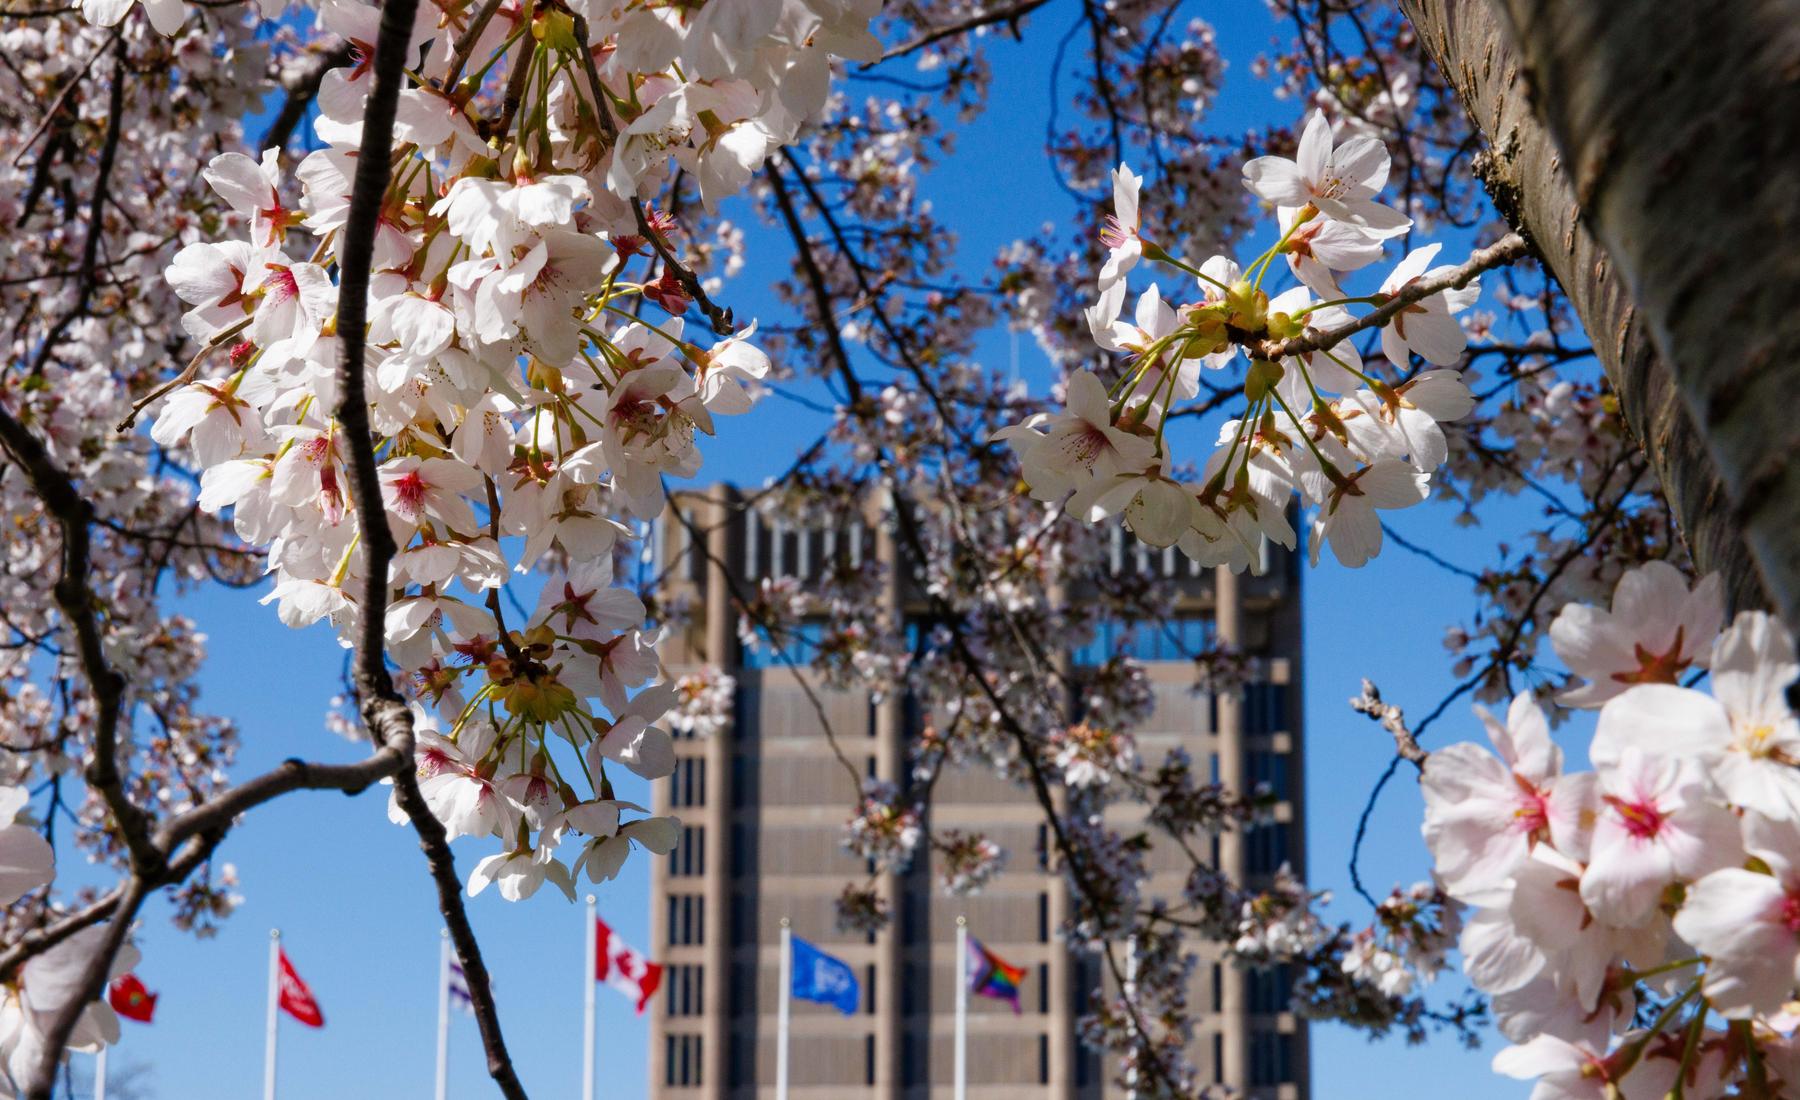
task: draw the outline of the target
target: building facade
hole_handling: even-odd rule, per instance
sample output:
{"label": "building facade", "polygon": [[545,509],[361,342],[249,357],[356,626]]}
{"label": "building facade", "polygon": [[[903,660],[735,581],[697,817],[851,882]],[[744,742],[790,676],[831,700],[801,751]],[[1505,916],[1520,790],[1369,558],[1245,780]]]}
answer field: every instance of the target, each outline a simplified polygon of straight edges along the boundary
{"label": "building facade", "polygon": [[[1080,1046],[1075,1031],[1083,1000],[1099,982],[1098,963],[1066,949],[1054,935],[1068,909],[1067,884],[1041,864],[1043,819],[1030,793],[984,769],[946,770],[932,793],[933,829],[979,829],[1009,851],[1009,863],[978,895],[947,897],[925,855],[881,884],[893,918],[878,935],[838,932],[834,904],[845,883],[867,879],[868,866],[843,848],[843,823],[854,796],[850,773],[824,737],[828,727],[852,767],[871,777],[897,778],[919,716],[904,698],[875,701],[863,693],[812,690],[768,648],[746,652],[737,643],[733,603],[753,594],[764,577],[811,578],[838,554],[897,562],[894,540],[874,521],[836,530],[797,530],[768,523],[724,487],[676,498],[654,538],[666,580],[689,588],[697,609],[689,632],[664,644],[671,669],[710,661],[738,682],[733,720],[715,736],[677,740],[677,771],[656,785],[654,811],[682,818],[682,843],[652,868],[651,952],[665,964],[664,994],[651,1006],[650,1087],[657,1100],[766,1100],[774,1096],[779,923],[857,968],[863,1004],[853,1017],[823,1005],[795,1001],[791,1022],[790,1093],[793,1100],[949,1100],[952,1094],[956,917],[1001,958],[1026,970],[1020,1014],[1003,1002],[972,997],[968,1040],[969,1094],[982,1100],[1105,1100],[1122,1095],[1101,1056]],[[1230,784],[1269,783],[1280,799],[1275,824],[1220,837],[1212,856],[1224,871],[1255,884],[1286,863],[1303,876],[1299,567],[1276,546],[1259,577],[1200,568],[1174,551],[1153,551],[1117,532],[1108,568],[1174,578],[1182,595],[1167,625],[1107,623],[1093,644],[1066,657],[1077,666],[1123,649],[1144,663],[1156,692],[1154,714],[1135,734],[1140,758],[1153,763],[1178,743]],[[1306,1028],[1287,1011],[1285,975],[1255,976],[1208,962],[1199,967],[1190,999],[1200,1023],[1193,1056],[1204,1076],[1257,1100],[1304,1100],[1308,1093]],[[1238,695],[1197,693],[1190,653],[1215,637],[1260,658],[1263,679]],[[1150,892],[1177,896],[1188,874],[1186,857],[1153,849]],[[910,571],[900,562],[885,597],[894,612],[917,612],[901,580]],[[1067,599],[1082,599],[1081,578],[1066,578]]]}

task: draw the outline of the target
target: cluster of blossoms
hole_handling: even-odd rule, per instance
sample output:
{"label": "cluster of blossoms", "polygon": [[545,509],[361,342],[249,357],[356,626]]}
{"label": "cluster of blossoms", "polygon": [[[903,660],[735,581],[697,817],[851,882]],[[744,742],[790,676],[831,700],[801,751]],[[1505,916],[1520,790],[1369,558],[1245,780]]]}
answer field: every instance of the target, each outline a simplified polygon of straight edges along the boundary
{"label": "cluster of blossoms", "polygon": [[736,687],[735,679],[714,666],[708,665],[675,680],[676,700],[665,718],[671,729],[684,736],[709,737],[723,729],[731,720]]}
{"label": "cluster of blossoms", "polygon": [[[679,833],[672,820],[620,818],[643,809],[612,797],[609,764],[655,780],[673,769],[670,736],[655,725],[680,700],[686,729],[719,721],[722,685],[664,686],[641,598],[614,583],[613,557],[626,530],[614,513],[650,520],[664,509],[663,477],[694,475],[715,416],[746,412],[770,362],[715,306],[707,311],[721,340],[697,339],[682,317],[703,291],[669,257],[677,223],[642,206],[677,168],[696,177],[708,208],[742,188],[754,170],[823,106],[831,56],[873,56],[862,7],[795,1],[728,16],[715,4],[689,19],[668,11],[490,3],[480,10],[421,4],[408,55],[424,57],[400,95],[395,166],[375,241],[366,375],[383,502],[396,544],[384,623],[388,657],[416,690],[421,791],[451,835],[497,836],[503,849],[475,866],[470,893],[496,881],[506,898],[526,897],[548,880],[573,896],[572,873],[612,878],[632,843],[666,852]],[[364,555],[338,402],[337,292],[330,265],[342,245],[369,76],[364,65],[323,74],[317,149],[298,164],[291,196],[276,151],[216,156],[204,176],[246,238],[187,243],[168,268],[168,281],[190,306],[182,325],[204,350],[157,412],[153,440],[191,453],[207,513],[229,512],[239,537],[267,550],[281,620],[297,628],[328,619],[347,646],[360,632]],[[511,573],[553,565],[533,614],[508,626],[498,595]],[[323,27],[366,49],[376,38],[377,7],[340,1],[320,10]],[[587,838],[567,865],[558,852],[571,835]]]}
{"label": "cluster of blossoms", "polygon": [[1416,980],[1431,981],[1444,966],[1446,953],[1455,945],[1462,928],[1459,910],[1450,897],[1433,883],[1420,882],[1404,890],[1397,888],[1377,905],[1375,925],[1353,936],[1353,945],[1346,954],[1342,969],[1352,978],[1372,982],[1383,994],[1398,998],[1410,992]]}
{"label": "cluster of blossoms", "polygon": [[864,780],[864,797],[858,813],[846,823],[845,847],[853,854],[869,861],[876,870],[905,870],[924,836],[919,807],[900,800],[897,785],[876,779]]}
{"label": "cluster of blossoms", "polygon": [[[1386,382],[1345,337],[1365,327],[1345,307],[1358,304],[1382,308],[1417,282],[1456,276],[1456,269],[1431,266],[1440,246],[1431,244],[1407,254],[1372,295],[1347,295],[1337,278],[1380,259],[1385,241],[1409,230],[1411,220],[1375,199],[1389,174],[1389,153],[1374,137],[1358,136],[1336,145],[1326,115],[1315,112],[1305,127],[1295,158],[1260,157],[1243,165],[1245,185],[1276,212],[1280,239],[1245,268],[1224,255],[1194,265],[1146,237],[1138,215],[1140,179],[1123,165],[1114,173],[1114,211],[1101,237],[1110,252],[1099,276],[1100,300],[1085,313],[1094,342],[1105,351],[1126,354],[1125,367],[1110,386],[1097,374],[1079,370],[1067,380],[1065,411],[1037,415],[995,434],[1014,447],[1034,498],[1060,502],[1087,523],[1120,515],[1137,538],[1155,547],[1177,546],[1197,562],[1243,570],[1256,560],[1263,537],[1293,549],[1297,537],[1285,514],[1295,492],[1317,507],[1310,542],[1312,555],[1326,542],[1344,565],[1360,566],[1380,549],[1379,510],[1409,507],[1425,499],[1430,476],[1450,454],[1442,423],[1468,415],[1475,400],[1456,369],[1468,341],[1455,315],[1471,306],[1480,292],[1472,274],[1403,304],[1380,321],[1381,350],[1395,379]],[[1242,353],[1251,361],[1242,384],[1247,410],[1225,425],[1197,480],[1186,480],[1164,434],[1171,416],[1200,393],[1202,372],[1230,367]],[[1121,321],[1129,274],[1142,260],[1159,263],[1193,281],[1198,296],[1171,304],[1155,284],[1139,296],[1132,321]],[[1279,258],[1300,284],[1272,297],[1262,286]],[[1414,373],[1413,355],[1431,366]]]}
{"label": "cluster of blossoms", "polygon": [[1051,733],[1046,748],[1062,774],[1063,785],[1076,789],[1108,783],[1118,773],[1132,771],[1136,765],[1136,747],[1129,734],[1118,733],[1083,721]]}
{"label": "cluster of blossoms", "polygon": [[1393,891],[1377,905],[1374,922],[1360,929],[1329,923],[1321,912],[1332,901],[1329,892],[1312,892],[1285,867],[1260,891],[1236,891],[1218,873],[1192,875],[1187,892],[1190,903],[1205,914],[1205,928],[1227,944],[1226,956],[1239,965],[1253,967],[1287,966],[1295,976],[1288,1006],[1308,1018],[1342,1021],[1380,1035],[1399,1028],[1412,1041],[1422,1041],[1429,1026],[1449,1027],[1466,1033],[1482,1014],[1479,1002],[1458,1005],[1448,1011],[1428,1008],[1418,986],[1430,982],[1440,971],[1462,928],[1458,903],[1432,882]]}
{"label": "cluster of blossoms", "polygon": [[984,835],[957,830],[947,830],[933,838],[934,847],[940,861],[939,876],[944,889],[949,895],[960,896],[977,893],[1005,868],[1006,853],[999,845]]}
{"label": "cluster of blossoms", "polygon": [[[1765,612],[1743,612],[1726,628],[1716,578],[1689,586],[1677,569],[1653,562],[1620,579],[1610,612],[1576,604],[1561,611],[1549,633],[1559,656],[1584,683],[1559,697],[1565,705],[1599,709],[1588,772],[1565,772],[1544,711],[1525,693],[1516,698],[1503,721],[1480,711],[1495,751],[1465,742],[1431,753],[1423,764],[1424,834],[1445,892],[1472,908],[1459,947],[1471,982],[1490,995],[1501,1032],[1518,1044],[1495,1057],[1497,1071],[1538,1080],[1535,1100],[1618,1097],[1776,1095],[1800,1086],[1800,1048],[1791,1007],[1800,975],[1800,727],[1786,694],[1800,673],[1792,638]],[[1687,686],[1705,669],[1709,692]]]}

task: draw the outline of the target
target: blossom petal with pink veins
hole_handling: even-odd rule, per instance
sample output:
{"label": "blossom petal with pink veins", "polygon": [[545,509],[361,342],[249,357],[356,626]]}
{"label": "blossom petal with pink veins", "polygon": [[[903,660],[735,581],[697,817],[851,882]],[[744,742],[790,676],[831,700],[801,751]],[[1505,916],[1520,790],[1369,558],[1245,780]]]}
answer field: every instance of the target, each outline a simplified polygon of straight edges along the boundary
{"label": "blossom petal with pink veins", "polygon": [[1426,758],[1420,781],[1426,808],[1422,834],[1434,860],[1434,868],[1447,893],[1474,904],[1489,904],[1530,848],[1530,823],[1522,824],[1518,812],[1518,786],[1506,765],[1479,746],[1464,741],[1435,751]]}

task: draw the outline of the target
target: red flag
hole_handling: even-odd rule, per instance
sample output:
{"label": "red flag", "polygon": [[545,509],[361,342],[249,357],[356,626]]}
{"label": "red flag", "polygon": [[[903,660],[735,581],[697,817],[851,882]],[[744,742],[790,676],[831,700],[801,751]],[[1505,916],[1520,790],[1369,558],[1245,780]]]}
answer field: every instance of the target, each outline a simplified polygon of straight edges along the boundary
{"label": "red flag", "polygon": [[285,953],[285,949],[279,949],[279,1006],[302,1023],[311,1027],[322,1027],[324,1022],[323,1015],[310,989],[298,975]]}
{"label": "red flag", "polygon": [[120,1016],[146,1024],[151,1023],[157,1000],[157,995],[149,992],[140,980],[133,974],[128,973],[113,981],[108,992],[108,1002]]}
{"label": "red flag", "polygon": [[663,971],[663,966],[647,960],[629,946],[602,921],[596,919],[597,954],[595,980],[603,982],[635,1002],[639,1014],[643,1013],[648,1002],[659,987]]}

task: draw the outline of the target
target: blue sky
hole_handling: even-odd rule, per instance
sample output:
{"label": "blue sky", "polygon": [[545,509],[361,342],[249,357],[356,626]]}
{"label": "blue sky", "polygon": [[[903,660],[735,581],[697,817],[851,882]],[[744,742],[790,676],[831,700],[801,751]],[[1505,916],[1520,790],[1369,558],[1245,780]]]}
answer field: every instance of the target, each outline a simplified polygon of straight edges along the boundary
{"label": "blue sky", "polygon": [[[439,919],[412,834],[387,822],[383,792],[295,795],[257,811],[230,837],[220,856],[238,866],[247,902],[213,940],[199,941],[169,928],[161,901],[148,907],[140,976],[163,996],[154,1026],[131,1025],[111,1064],[120,1077],[141,1066],[146,1094],[186,1100],[242,1100],[260,1088],[266,952],[270,927],[281,926],[289,955],[322,1004],[328,1022],[322,1032],[282,1023],[282,1097],[427,1097],[432,1085]],[[1440,641],[1446,622],[1472,608],[1467,583],[1391,546],[1367,568],[1348,572],[1328,560],[1305,576],[1308,836],[1312,883],[1338,893],[1331,913],[1360,924],[1370,915],[1350,891],[1346,865],[1355,816],[1390,755],[1386,734],[1344,705],[1364,675],[1376,677],[1388,698],[1421,715],[1454,683]],[[943,218],[961,234],[967,269],[985,265],[998,246],[1069,216],[1073,206],[1034,151],[1048,114],[1049,43],[1073,14],[1054,4],[1036,16],[1027,44],[995,43],[992,108],[958,137],[957,155],[935,169],[927,186]],[[349,761],[365,751],[325,731],[321,717],[338,684],[342,654],[326,630],[289,631],[251,593],[211,590],[186,600],[210,637],[212,661],[203,679],[207,705],[237,718],[244,729],[239,774],[248,775],[292,756]],[[579,1096],[583,913],[552,891],[512,905],[490,892],[469,905],[496,981],[506,1033],[528,1090],[542,1097]],[[1461,1100],[1524,1096],[1526,1088],[1488,1073],[1493,1046],[1467,1053],[1446,1040],[1414,1049],[1328,1025],[1313,1028],[1315,1096],[1323,1100],[1436,1093],[1455,1080]],[[793,441],[813,439],[823,419],[791,402],[771,399],[747,416],[722,422],[701,477],[729,471],[740,481],[757,481],[791,462]],[[1294,105],[1277,101],[1246,70],[1276,30],[1261,5],[1238,4],[1215,29],[1230,66],[1213,130],[1297,121]],[[1403,775],[1375,818],[1362,870],[1372,891],[1425,877],[1416,782]],[[1523,504],[1487,511],[1482,529],[1456,528],[1450,508],[1428,504],[1396,518],[1396,528],[1455,562],[1477,567],[1532,515]],[[601,1096],[627,1100],[644,1095],[646,1029],[623,999],[603,988],[599,994]],[[647,864],[640,859],[600,892],[600,912],[627,940],[647,942]],[[453,1098],[490,1097],[473,1020],[453,1018]],[[781,315],[753,263],[724,295],[741,317]],[[1437,729],[1432,743],[1480,735],[1460,704]],[[1047,374],[1029,339],[1019,341],[1024,377],[1040,388]],[[989,366],[1006,367],[1010,342],[997,332],[981,348]],[[466,840],[457,849],[464,870],[489,849]],[[628,775],[621,796],[641,796]],[[1212,6],[1196,14],[1225,18]]]}

